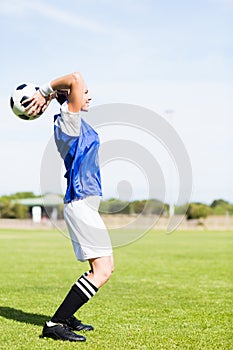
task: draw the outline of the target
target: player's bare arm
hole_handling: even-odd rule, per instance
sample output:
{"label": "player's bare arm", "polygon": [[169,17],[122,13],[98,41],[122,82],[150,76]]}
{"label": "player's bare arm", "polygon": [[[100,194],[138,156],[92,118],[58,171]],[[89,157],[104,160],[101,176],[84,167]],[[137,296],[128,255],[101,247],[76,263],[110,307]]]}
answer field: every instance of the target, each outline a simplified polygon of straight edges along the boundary
{"label": "player's bare arm", "polygon": [[67,92],[68,108],[70,112],[78,112],[81,110],[83,102],[83,96],[85,92],[85,84],[81,75],[79,72],[75,72],[68,75],[63,76],[53,80],[49,83],[47,83],[40,88],[32,97],[24,101],[24,103],[30,102],[28,106],[25,109],[30,116],[36,116],[41,110],[44,112],[52,99],[57,97],[55,92],[58,90],[66,90]]}
{"label": "player's bare arm", "polygon": [[68,108],[70,112],[78,112],[81,110],[85,83],[80,73],[79,72],[75,72],[75,73],[70,74],[56,79],[52,81],[51,82],[51,88],[54,90],[58,90],[67,89],[69,90],[68,97]]}

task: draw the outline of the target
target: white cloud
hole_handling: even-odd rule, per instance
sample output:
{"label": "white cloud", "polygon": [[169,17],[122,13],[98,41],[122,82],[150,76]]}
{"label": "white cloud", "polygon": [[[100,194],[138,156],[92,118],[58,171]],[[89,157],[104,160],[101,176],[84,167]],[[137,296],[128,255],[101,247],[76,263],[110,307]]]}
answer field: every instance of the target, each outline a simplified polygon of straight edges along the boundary
{"label": "white cloud", "polygon": [[98,22],[83,17],[69,11],[65,11],[56,7],[50,5],[46,3],[46,4],[40,1],[41,2],[33,2],[29,4],[31,4],[31,8],[35,11],[43,15],[44,16],[62,23],[73,27],[85,29],[91,31],[97,32],[101,32],[105,29]]}
{"label": "white cloud", "polygon": [[59,22],[68,26],[83,29],[94,32],[101,32],[106,31],[101,24],[94,20],[89,19],[70,11],[66,11],[60,8],[53,6],[41,1],[32,1],[24,0],[20,1],[14,0],[11,1],[3,0],[1,4],[0,10],[0,14],[5,15],[15,14],[28,15],[28,14],[37,13],[54,21]]}
{"label": "white cloud", "polygon": [[25,1],[20,1],[20,2],[16,0],[9,1],[7,0],[2,0],[1,3],[0,10],[0,14],[7,15],[14,13],[24,12],[23,11],[23,10],[25,7]]}

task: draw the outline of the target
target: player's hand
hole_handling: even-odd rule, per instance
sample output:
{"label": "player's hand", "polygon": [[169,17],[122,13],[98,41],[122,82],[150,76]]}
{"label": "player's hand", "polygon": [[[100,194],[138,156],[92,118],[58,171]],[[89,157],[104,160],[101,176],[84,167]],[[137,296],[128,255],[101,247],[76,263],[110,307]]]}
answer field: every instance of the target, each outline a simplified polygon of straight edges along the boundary
{"label": "player's hand", "polygon": [[33,96],[23,101],[22,105],[26,105],[25,109],[30,117],[31,116],[36,116],[44,112],[48,106],[51,100],[49,97],[45,97],[41,94],[39,90],[35,92],[35,93]]}

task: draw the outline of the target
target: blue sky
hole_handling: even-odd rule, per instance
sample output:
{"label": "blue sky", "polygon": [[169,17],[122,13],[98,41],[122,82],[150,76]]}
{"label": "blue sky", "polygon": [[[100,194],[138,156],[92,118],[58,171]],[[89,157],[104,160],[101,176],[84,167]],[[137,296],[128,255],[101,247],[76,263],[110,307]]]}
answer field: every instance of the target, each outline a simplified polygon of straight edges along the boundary
{"label": "blue sky", "polygon": [[[232,66],[233,40],[232,30],[233,0],[172,1],[168,0],[124,0],[113,1],[109,0],[29,1],[10,1],[2,0],[0,8],[1,49],[1,83],[0,90],[1,112],[1,142],[0,157],[2,168],[0,194],[26,190],[40,193],[40,163],[45,147],[53,132],[52,118],[53,106],[38,120],[31,122],[18,121],[11,113],[8,100],[13,87],[22,82],[34,82],[41,84],[55,77],[77,70],[81,71],[88,84],[93,97],[93,105],[117,102],[136,104],[151,109],[169,119],[168,110],[172,110],[172,124],[183,141],[191,159],[193,174],[193,200],[210,203],[214,198],[223,198],[233,202],[233,192],[232,177],[233,173],[232,150],[233,71]],[[107,175],[103,180],[108,190],[105,196],[111,196],[111,182]],[[134,196],[143,197],[143,191],[137,188]]]}

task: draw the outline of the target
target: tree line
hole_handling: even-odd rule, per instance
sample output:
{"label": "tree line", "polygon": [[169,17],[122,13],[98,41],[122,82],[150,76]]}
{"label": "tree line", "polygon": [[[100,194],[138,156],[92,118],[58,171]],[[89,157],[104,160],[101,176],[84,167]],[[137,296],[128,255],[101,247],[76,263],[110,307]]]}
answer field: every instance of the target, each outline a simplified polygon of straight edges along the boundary
{"label": "tree line", "polygon": [[[136,200],[129,202],[122,201],[118,199],[113,198],[106,200],[102,200],[99,209],[100,214],[124,214],[133,215],[137,214],[148,215],[158,215],[169,216],[169,205],[156,199],[140,200]],[[175,215],[181,215],[185,213],[187,220],[205,218],[211,215],[233,215],[233,204],[223,199],[215,200],[209,205],[199,202],[193,202],[183,206],[175,206]],[[4,195],[0,197],[0,218],[18,218],[22,219],[29,218],[31,214],[30,208],[17,202],[17,200],[28,198],[36,198],[41,197],[31,192],[18,192],[10,195]],[[62,208],[59,208],[59,212],[62,214]]]}

